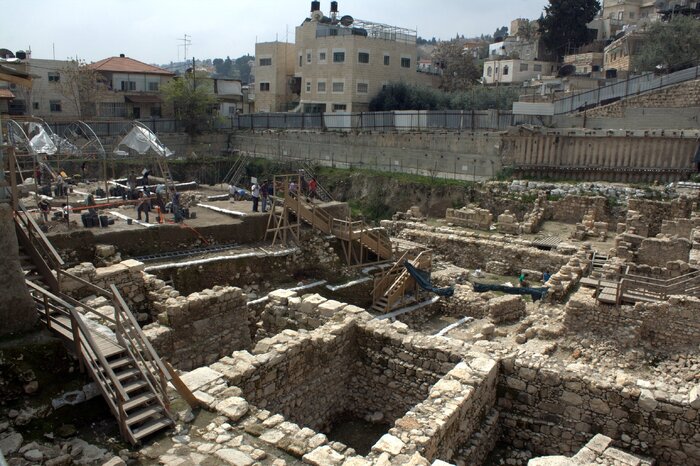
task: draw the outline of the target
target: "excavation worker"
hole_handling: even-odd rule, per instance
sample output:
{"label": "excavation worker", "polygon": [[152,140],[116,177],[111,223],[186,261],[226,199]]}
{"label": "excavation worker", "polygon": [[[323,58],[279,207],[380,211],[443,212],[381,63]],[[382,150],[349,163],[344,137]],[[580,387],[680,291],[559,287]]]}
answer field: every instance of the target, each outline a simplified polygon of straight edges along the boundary
{"label": "excavation worker", "polygon": [[550,274],[549,270],[546,270],[543,274],[543,283],[547,283],[550,278],[551,278],[551,274]]}
{"label": "excavation worker", "polygon": [[313,200],[317,197],[317,189],[318,185],[316,179],[314,178],[316,177],[312,178],[308,184],[308,190],[309,198]]}
{"label": "excavation worker", "polygon": [[257,183],[253,183],[251,187],[251,192],[253,204],[253,212],[258,212],[258,206],[260,195],[260,187]]}
{"label": "excavation worker", "polygon": [[262,201],[262,212],[267,212],[267,205],[269,193],[268,188],[268,183],[266,180],[261,186],[260,191],[261,189],[261,193],[260,193]]}
{"label": "excavation worker", "polygon": [[150,199],[150,197],[146,196],[143,192],[139,192],[139,200],[137,206],[137,220],[141,221],[141,214],[144,213],[145,215],[145,223],[149,223]]}
{"label": "excavation worker", "polygon": [[38,202],[38,206],[40,210],[41,217],[42,217],[45,223],[48,222],[48,218],[51,208],[51,206],[49,202],[46,198],[42,197],[40,201]]}
{"label": "excavation worker", "polygon": [[171,208],[174,215],[174,220],[177,224],[183,221],[183,219],[180,202],[180,193],[176,192],[174,188],[171,188]]}

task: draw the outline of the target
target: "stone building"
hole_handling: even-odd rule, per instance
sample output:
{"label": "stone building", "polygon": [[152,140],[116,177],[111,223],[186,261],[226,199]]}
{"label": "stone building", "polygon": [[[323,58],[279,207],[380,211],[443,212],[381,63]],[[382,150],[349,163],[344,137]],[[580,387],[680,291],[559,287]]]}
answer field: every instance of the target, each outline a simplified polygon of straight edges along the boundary
{"label": "stone building", "polygon": [[121,54],[117,57],[111,57],[89,64],[88,67],[104,77],[108,92],[102,94],[97,104],[96,112],[99,117],[121,117],[134,119],[165,116],[160,90],[175,74],[164,69],[138,61]]}
{"label": "stone building", "polygon": [[286,111],[292,102],[298,104],[300,89],[295,85],[294,72],[295,46],[291,43],[275,41],[256,44],[255,53],[256,58],[254,67],[255,79],[255,102],[257,111],[266,112]]}
{"label": "stone building", "polygon": [[[331,2],[330,17],[325,16],[320,9],[320,2],[312,2],[311,16],[296,28],[295,44],[267,43],[256,45],[256,95],[257,109],[263,111],[276,111],[293,109],[294,98],[298,92],[298,110],[311,113],[326,112],[367,111],[370,99],[385,86],[395,82],[422,83],[432,84],[433,75],[417,72],[416,30],[407,29],[355,19],[348,15],[340,16],[337,2]],[[293,76],[290,75],[289,57],[293,56]]]}

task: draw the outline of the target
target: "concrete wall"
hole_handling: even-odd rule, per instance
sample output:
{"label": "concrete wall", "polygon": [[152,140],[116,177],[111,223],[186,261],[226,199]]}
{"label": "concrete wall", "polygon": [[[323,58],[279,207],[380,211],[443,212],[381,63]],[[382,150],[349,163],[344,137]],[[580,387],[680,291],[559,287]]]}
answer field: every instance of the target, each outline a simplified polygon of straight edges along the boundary
{"label": "concrete wall", "polygon": [[492,178],[500,169],[500,137],[498,133],[483,132],[475,133],[438,132],[364,133],[307,132],[299,131],[274,132],[235,131],[232,136],[232,146],[236,149],[253,153],[260,157],[275,159],[306,159],[316,164],[340,168],[359,168],[470,180]]}

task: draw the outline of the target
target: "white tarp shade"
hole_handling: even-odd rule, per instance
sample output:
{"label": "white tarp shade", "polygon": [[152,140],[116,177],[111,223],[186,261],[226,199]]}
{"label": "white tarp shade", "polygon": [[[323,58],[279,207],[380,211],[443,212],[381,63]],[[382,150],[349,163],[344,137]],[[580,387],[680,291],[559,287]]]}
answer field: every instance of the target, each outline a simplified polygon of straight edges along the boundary
{"label": "white tarp shade", "polygon": [[33,132],[34,129],[38,129],[38,133],[29,141],[32,148],[36,153],[52,155],[56,153],[58,150],[56,145],[50,136],[41,125],[32,124],[30,126],[30,132]]}
{"label": "white tarp shade", "polygon": [[167,157],[173,155],[173,152],[160,142],[155,134],[146,128],[138,126],[134,126],[131,130],[122,140],[117,147],[123,145],[127,146],[142,155],[146,153],[151,148],[160,155],[163,155]]}

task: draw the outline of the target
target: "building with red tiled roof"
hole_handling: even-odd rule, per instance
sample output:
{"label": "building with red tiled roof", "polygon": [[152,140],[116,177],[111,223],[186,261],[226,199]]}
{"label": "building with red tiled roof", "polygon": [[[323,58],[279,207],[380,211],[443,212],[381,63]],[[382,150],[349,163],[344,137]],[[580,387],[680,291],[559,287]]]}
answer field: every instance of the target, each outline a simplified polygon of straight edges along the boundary
{"label": "building with red tiled roof", "polygon": [[173,72],[121,55],[117,57],[109,57],[86,66],[102,75],[109,91],[98,104],[97,113],[99,117],[134,118],[156,118],[173,112],[163,107],[160,91],[163,85],[175,76]]}

